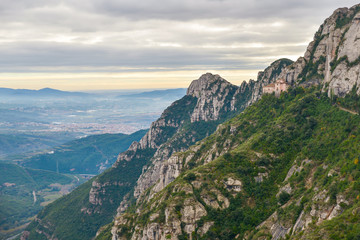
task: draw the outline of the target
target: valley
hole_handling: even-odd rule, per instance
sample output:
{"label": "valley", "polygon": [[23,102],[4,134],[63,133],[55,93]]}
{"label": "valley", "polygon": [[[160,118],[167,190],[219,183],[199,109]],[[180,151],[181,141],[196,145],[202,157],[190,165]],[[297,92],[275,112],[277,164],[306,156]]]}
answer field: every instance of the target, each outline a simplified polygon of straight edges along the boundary
{"label": "valley", "polygon": [[[0,89],[3,94],[0,98],[1,103],[0,152],[0,196],[1,200],[0,209],[0,239],[15,235],[24,229],[35,216],[39,210],[63,196],[68,194],[75,188],[108,168],[116,161],[118,153],[126,150],[133,141],[139,141],[147,131],[140,129],[149,121],[156,117],[161,107],[185,91],[181,89],[161,90],[143,92],[112,92],[109,97],[107,93],[88,94],[84,93],[72,93],[48,89],[36,91]],[[90,107],[97,110],[88,110]],[[131,110],[126,107],[131,105]]]}

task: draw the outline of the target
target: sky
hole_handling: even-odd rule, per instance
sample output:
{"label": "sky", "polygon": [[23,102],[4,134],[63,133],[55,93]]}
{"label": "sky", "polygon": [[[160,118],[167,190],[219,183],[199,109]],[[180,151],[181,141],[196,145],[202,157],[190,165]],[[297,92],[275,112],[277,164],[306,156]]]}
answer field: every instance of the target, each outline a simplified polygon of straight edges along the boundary
{"label": "sky", "polygon": [[120,0],[0,0],[0,87],[37,89],[49,87],[65,90],[88,90],[186,87],[203,73],[210,72],[220,75],[234,84],[240,85],[243,80],[256,79],[258,71],[267,67],[271,62],[284,57],[294,60],[303,55],[308,44],[323,21],[339,7],[350,7],[360,2],[349,0],[250,0],[246,1],[234,0],[146,0],[138,1]]}

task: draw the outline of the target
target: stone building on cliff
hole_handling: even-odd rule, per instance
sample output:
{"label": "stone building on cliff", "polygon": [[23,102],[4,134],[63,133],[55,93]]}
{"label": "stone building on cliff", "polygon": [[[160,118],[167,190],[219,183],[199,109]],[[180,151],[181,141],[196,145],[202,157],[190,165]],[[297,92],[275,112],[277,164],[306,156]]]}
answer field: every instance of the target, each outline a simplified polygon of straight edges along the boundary
{"label": "stone building on cliff", "polygon": [[275,83],[272,83],[268,85],[263,87],[263,91],[264,95],[266,93],[272,94],[271,93],[275,92],[275,96],[279,97],[281,93],[281,92],[286,91],[289,87],[289,86],[286,81],[282,79],[277,79]]}

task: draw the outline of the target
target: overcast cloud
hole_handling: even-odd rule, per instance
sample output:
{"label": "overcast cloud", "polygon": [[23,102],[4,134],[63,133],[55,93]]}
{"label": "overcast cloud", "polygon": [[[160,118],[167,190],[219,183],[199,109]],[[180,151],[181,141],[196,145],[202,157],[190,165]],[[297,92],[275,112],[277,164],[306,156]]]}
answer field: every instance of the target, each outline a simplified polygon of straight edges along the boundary
{"label": "overcast cloud", "polygon": [[89,72],[130,72],[204,70],[210,69],[229,70],[260,70],[279,57],[287,57],[295,60],[304,53],[306,47],[321,23],[338,7],[352,7],[358,1],[346,0],[274,0],[270,1],[260,0],[245,1],[235,0],[147,0],[140,1],[122,0],[1,0],[0,5],[0,19],[1,23],[0,34],[0,73],[9,73],[64,72],[68,73]]}

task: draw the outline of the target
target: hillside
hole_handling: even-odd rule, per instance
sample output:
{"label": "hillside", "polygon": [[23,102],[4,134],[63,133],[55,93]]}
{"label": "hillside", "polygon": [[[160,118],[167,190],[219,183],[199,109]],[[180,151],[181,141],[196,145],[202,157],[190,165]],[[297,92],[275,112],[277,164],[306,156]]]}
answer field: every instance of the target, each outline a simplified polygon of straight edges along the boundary
{"label": "hillside", "polygon": [[29,134],[24,134],[21,133],[17,134],[0,134],[0,157],[7,160],[17,156],[13,155],[19,155],[50,148],[54,147],[69,141],[75,138],[75,135],[70,133],[51,133]]}
{"label": "hillside", "polygon": [[[165,110],[159,119],[152,124],[149,130],[141,140],[132,144],[127,151],[120,154],[114,166],[63,198],[51,204],[41,212],[36,220],[28,228],[24,235],[31,239],[40,239],[45,236],[66,239],[71,237],[78,239],[88,239],[94,236],[99,228],[103,225],[110,222],[117,213],[117,208],[121,212],[129,206],[134,198],[138,198],[147,187],[158,180],[162,162],[168,159],[173,152],[184,150],[198,141],[211,134],[216,129],[217,125],[242,111],[254,99],[259,97],[254,89],[259,89],[265,83],[276,80],[274,72],[282,72],[280,70],[292,62],[288,60],[280,60],[275,62],[260,75],[258,80],[243,84],[239,87],[232,84],[219,76],[208,73],[193,81],[187,91],[187,95],[175,102]],[[36,233],[36,229],[41,229],[42,234]],[[49,227],[56,224],[57,229]],[[52,223],[44,226],[44,222]]]}
{"label": "hillside", "polygon": [[[266,124],[269,130],[252,135],[244,147],[249,147],[261,137],[260,145],[241,153],[240,158],[252,162],[264,155],[263,150],[269,153],[271,158],[285,157],[277,170],[274,165],[275,173],[270,173],[266,165],[257,167],[257,172],[251,171],[251,164],[244,162],[242,173],[249,178],[254,177],[255,187],[247,179],[246,186],[251,186],[244,201],[231,206],[231,200],[219,186],[228,189],[233,196],[245,189],[244,182],[231,176],[218,181],[211,177],[218,166],[206,171],[207,175],[192,185],[183,185],[162,190],[174,181],[191,183],[198,178],[194,172],[182,173],[187,169],[184,165],[188,164],[190,169],[197,165],[193,156],[202,156],[200,166],[210,162],[222,154],[227,157],[227,162],[239,157],[230,151],[233,140],[232,136],[224,137],[222,141],[207,148],[202,146],[209,154],[201,155],[201,145],[193,148],[193,153],[178,158],[176,154],[170,157],[159,166],[160,177],[146,188],[128,213],[119,213],[113,227],[109,225],[100,233],[99,238],[108,239],[112,234],[115,239],[140,239],[190,239],[194,238],[229,239],[245,237],[251,239],[264,239],[268,237],[275,239],[291,236],[297,238],[308,237],[324,239],[334,235],[339,239],[345,236],[339,229],[329,227],[341,222],[334,217],[346,210],[346,205],[353,204],[359,187],[352,184],[357,175],[355,171],[348,183],[343,183],[346,172],[342,171],[340,178],[335,178],[332,184],[311,184],[315,169],[324,178],[334,176],[334,172],[320,171],[321,167],[325,170],[329,168],[327,161],[335,157],[331,155],[333,150],[340,155],[336,158],[342,165],[329,165],[340,170],[349,157],[353,157],[352,161],[357,166],[358,141],[353,140],[354,144],[341,149],[337,148],[340,144],[349,142],[348,135],[350,128],[333,127],[334,133],[330,132],[325,138],[310,139],[311,144],[305,145],[317,125],[317,121],[329,119],[323,125],[322,132],[335,121],[341,122],[337,112],[346,113],[350,116],[359,111],[359,64],[356,37],[359,32],[359,4],[349,9],[345,8],[338,9],[326,20],[314,37],[314,41],[310,43],[304,56],[281,70],[276,77],[284,80],[292,86],[310,87],[317,86],[320,91],[315,97],[339,105],[333,106],[334,112],[329,109],[329,116],[325,114],[320,119],[315,111],[305,112],[305,120],[295,136],[289,134],[296,126],[289,126],[288,131],[275,131],[275,137],[267,134],[273,129],[283,129],[282,124],[275,122]],[[357,210],[356,203],[342,219],[346,219],[346,227],[350,233],[347,237],[358,236],[358,225],[351,223]],[[257,96],[247,103],[252,104],[260,98],[262,88],[254,87],[252,95]],[[230,208],[223,214],[208,209],[209,205],[218,209]],[[286,180],[290,181],[295,170],[295,182],[283,184],[284,177],[289,176]],[[223,175],[227,172],[223,167],[217,174]],[[293,140],[305,149],[298,149],[299,145],[292,145]],[[275,113],[280,106],[273,106],[272,112]],[[254,124],[251,119],[247,128],[252,128]],[[297,195],[293,196],[297,184],[299,185]],[[286,116],[298,121],[299,116]],[[270,217],[260,225],[261,221],[271,213]],[[299,176],[303,169],[306,169],[305,176]],[[266,182],[264,178],[269,178],[274,174],[270,182]],[[255,154],[247,155],[251,150],[256,150]],[[217,141],[225,134],[224,129]],[[295,198],[296,202],[292,201],[285,205],[289,200]],[[308,200],[307,209],[302,208]],[[261,72],[258,78],[267,74]],[[352,192],[356,195],[343,195]],[[275,212],[279,205],[284,206]],[[134,210],[138,216],[131,215]],[[273,159],[267,159],[267,165]],[[262,186],[261,181],[269,185]],[[350,120],[345,120],[348,127]],[[232,213],[236,220],[231,220]],[[254,209],[258,204],[263,206]],[[302,110],[300,105],[296,111]],[[357,138],[355,133],[351,138]],[[266,112],[270,109],[262,108]],[[352,128],[357,128],[355,123]],[[246,140],[241,136],[241,141]],[[296,153],[300,155],[291,156]],[[305,177],[309,178],[304,182]],[[314,189],[309,190],[314,185]]]}
{"label": "hillside", "polygon": [[35,216],[41,209],[44,202],[49,201],[50,197],[61,196],[60,191],[62,187],[67,185],[68,190],[69,189],[79,183],[75,178],[64,175],[42,170],[36,170],[27,168],[23,168],[13,164],[4,163],[0,162],[0,239],[8,234],[12,233],[13,229],[16,233],[16,227],[20,227],[24,224],[29,222],[29,218]]}
{"label": "hillside", "polygon": [[[359,56],[357,37],[359,32],[360,6],[336,10],[323,24],[308,47],[306,53],[295,62],[280,58],[259,74],[256,81],[243,82],[240,87],[231,84],[219,76],[208,73],[193,81],[189,87],[186,96],[172,104],[152,126],[141,140],[132,144],[127,151],[121,153],[112,168],[66,197],[59,200],[42,211],[23,235],[23,239],[88,239],[94,237],[96,229],[105,224],[98,232],[97,239],[276,239],[284,238],[303,239],[358,239],[360,230],[357,214],[359,210],[359,117],[357,113],[360,105]],[[292,87],[278,98],[272,95],[262,95],[263,86],[282,78]]]}
{"label": "hillside", "polygon": [[[360,30],[359,26],[360,20],[360,3],[350,8],[339,8],[328,18],[323,23],[315,34],[312,42],[310,42],[303,57],[301,57],[293,64],[283,70],[279,77],[284,79],[288,82],[294,84],[300,84],[304,86],[309,86],[315,84],[322,84],[322,90],[327,92],[329,97],[334,96],[344,97],[351,92],[353,86],[360,86],[359,74],[358,72],[360,60],[359,42],[357,37]],[[357,88],[357,94],[360,94],[360,90]]]}
{"label": "hillside", "polygon": [[[278,99],[270,95],[264,96],[259,102],[248,108],[242,113],[219,127],[215,133],[184,152],[176,153],[163,165],[167,166],[159,179],[163,179],[174,173],[171,169],[176,169],[181,173],[175,175],[176,179],[156,194],[151,194],[152,188],[148,188],[145,199],[116,219],[113,231],[118,239],[244,239],[257,239],[268,236],[282,237],[293,234],[294,238],[309,239],[298,234],[309,225],[328,219],[335,219],[343,211],[348,211],[346,218],[356,219],[352,212],[359,208],[358,204],[360,167],[358,163],[360,136],[360,117],[338,109],[329,98],[318,90],[306,90],[297,87]],[[360,223],[349,220],[341,223],[350,230],[339,234],[342,239],[359,234]],[[309,236],[322,236],[321,239],[327,239],[325,229],[332,231],[328,226],[332,223],[326,223],[326,227],[319,226],[318,235],[309,230]],[[108,234],[102,233],[97,239],[107,239]]]}
{"label": "hillside", "polygon": [[47,151],[47,153],[36,155],[28,159],[24,159],[21,164],[27,167],[38,169],[50,170],[55,172],[66,173],[97,174],[103,171],[112,165],[116,160],[118,153],[126,150],[130,146],[132,142],[137,141],[143,137],[147,130],[141,130],[129,135],[125,134],[110,134],[94,135],[71,141]]}

